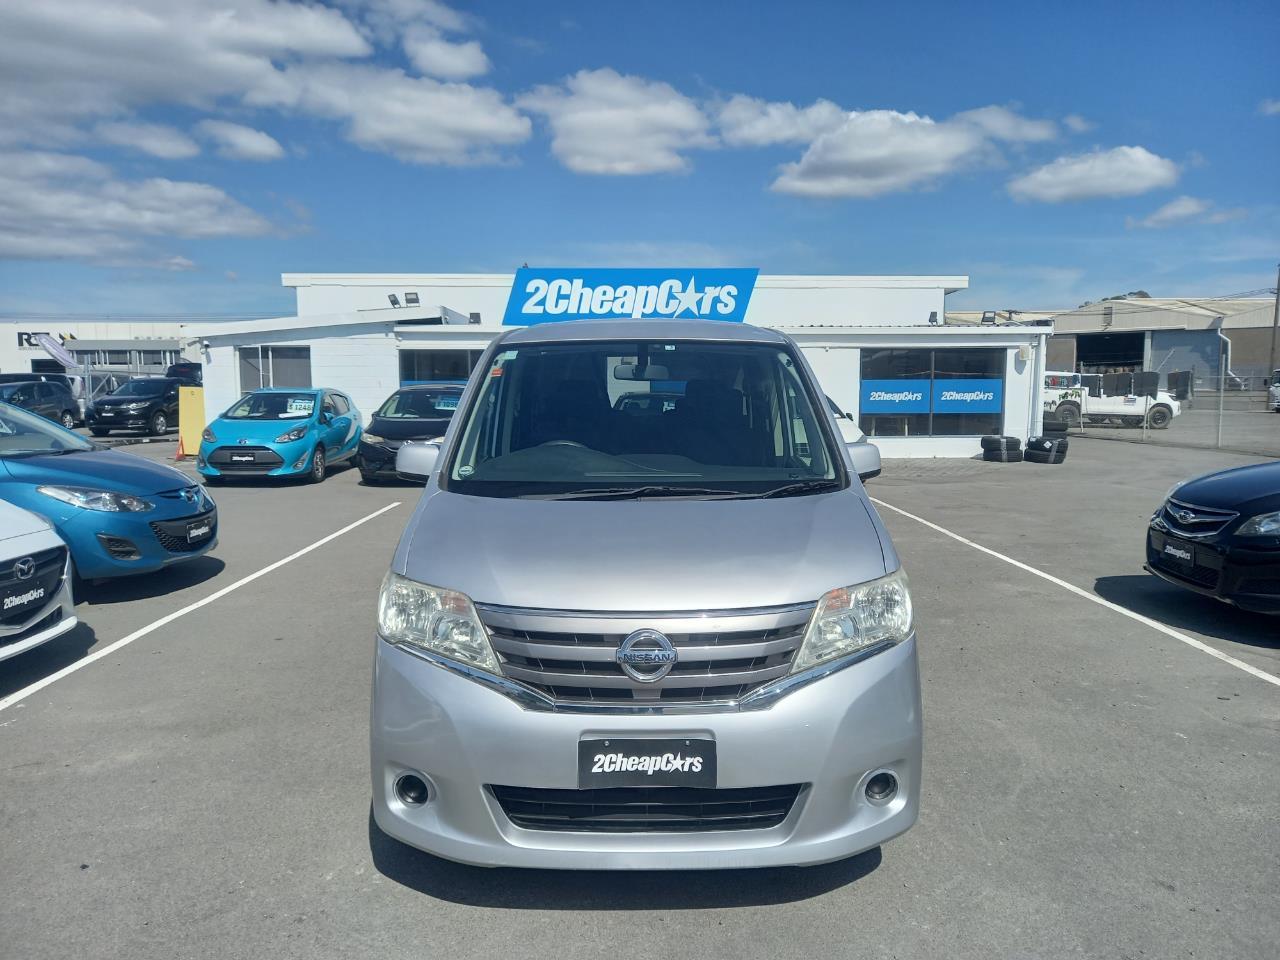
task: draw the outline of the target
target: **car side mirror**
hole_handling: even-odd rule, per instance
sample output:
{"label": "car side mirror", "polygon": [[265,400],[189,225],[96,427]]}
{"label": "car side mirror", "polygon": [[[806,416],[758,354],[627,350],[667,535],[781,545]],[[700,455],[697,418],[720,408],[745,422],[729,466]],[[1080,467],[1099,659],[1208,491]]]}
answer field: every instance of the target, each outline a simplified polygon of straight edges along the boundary
{"label": "car side mirror", "polygon": [[325,426],[333,422],[333,416],[328,410],[322,410],[319,416],[319,422]]}
{"label": "car side mirror", "polygon": [[396,457],[396,473],[402,479],[421,482],[427,482],[436,467],[441,449],[436,442],[406,442],[398,449]]}
{"label": "car side mirror", "polygon": [[873,444],[864,440],[847,444],[854,468],[862,482],[866,482],[880,475],[882,466],[880,453],[877,447]]}

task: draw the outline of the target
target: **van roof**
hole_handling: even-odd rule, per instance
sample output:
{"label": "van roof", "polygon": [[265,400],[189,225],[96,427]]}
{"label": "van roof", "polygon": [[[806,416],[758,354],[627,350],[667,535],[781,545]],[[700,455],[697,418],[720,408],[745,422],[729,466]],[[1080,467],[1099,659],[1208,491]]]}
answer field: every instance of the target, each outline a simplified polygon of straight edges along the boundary
{"label": "van roof", "polygon": [[583,341],[633,340],[678,340],[781,344],[787,343],[788,339],[778,332],[738,322],[703,320],[668,320],[621,319],[613,320],[553,322],[515,328],[499,341],[505,345]]}

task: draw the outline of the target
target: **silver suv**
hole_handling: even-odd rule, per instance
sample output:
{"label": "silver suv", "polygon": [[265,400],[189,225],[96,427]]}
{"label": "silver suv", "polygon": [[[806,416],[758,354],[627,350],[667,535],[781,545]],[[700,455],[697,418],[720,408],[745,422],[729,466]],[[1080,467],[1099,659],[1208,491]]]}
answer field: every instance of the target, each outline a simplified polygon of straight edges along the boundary
{"label": "silver suv", "polygon": [[402,446],[396,469],[428,483],[402,537],[380,593],[371,725],[373,808],[378,827],[395,838],[442,857],[474,864],[551,868],[658,869],[812,864],[842,858],[884,843],[915,823],[920,789],[922,720],[911,597],[895,549],[859,481],[879,473],[880,455],[870,443],[843,443],[811,371],[793,342],[776,332],[725,322],[615,321],[549,324],[511,330],[493,343],[480,360],[443,441]]}

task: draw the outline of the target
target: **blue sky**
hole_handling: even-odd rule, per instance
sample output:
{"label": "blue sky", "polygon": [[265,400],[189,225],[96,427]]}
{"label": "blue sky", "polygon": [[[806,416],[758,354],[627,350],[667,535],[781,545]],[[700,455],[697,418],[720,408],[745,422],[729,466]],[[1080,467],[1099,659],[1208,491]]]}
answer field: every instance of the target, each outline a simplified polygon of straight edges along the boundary
{"label": "blue sky", "polygon": [[970,274],[972,290],[952,298],[953,308],[1059,308],[1140,287],[1156,295],[1220,296],[1273,285],[1280,246],[1280,18],[1275,3],[1026,5],[791,3],[441,3],[436,0],[337,0],[327,6],[269,0],[50,0],[0,9],[0,312],[286,313],[294,306],[281,272],[503,272],[530,265],[743,265],[769,273]]}

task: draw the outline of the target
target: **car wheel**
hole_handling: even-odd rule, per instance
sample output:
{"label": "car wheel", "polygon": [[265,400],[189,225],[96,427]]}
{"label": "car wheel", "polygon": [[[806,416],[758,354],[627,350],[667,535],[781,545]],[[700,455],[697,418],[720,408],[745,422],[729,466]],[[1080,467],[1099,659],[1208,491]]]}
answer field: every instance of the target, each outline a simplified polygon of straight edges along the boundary
{"label": "car wheel", "polygon": [[75,425],[75,419],[73,415],[70,411],[63,411],[59,418],[60,423],[66,430],[72,430]]}
{"label": "car wheel", "polygon": [[1078,424],[1081,416],[1081,411],[1079,406],[1073,402],[1063,402],[1058,405],[1054,411],[1057,419],[1065,421],[1071,426]]}
{"label": "car wheel", "polygon": [[1156,429],[1163,429],[1167,428],[1172,418],[1172,412],[1169,407],[1162,405],[1158,405],[1151,408],[1148,414],[1148,423],[1151,428]]}
{"label": "car wheel", "polygon": [[167,419],[163,411],[156,411],[151,417],[149,425],[149,433],[153,436],[161,436],[167,431],[168,427]]}
{"label": "car wheel", "polygon": [[378,481],[374,474],[363,470],[361,470],[361,478],[363,483],[367,485],[377,485]]}
{"label": "car wheel", "polygon": [[90,433],[95,437],[104,437],[109,435],[110,430],[96,427],[90,427]]}
{"label": "car wheel", "polygon": [[324,447],[318,445],[313,454],[311,468],[308,474],[308,482],[315,483],[321,483],[325,478],[327,465],[326,463]]}

